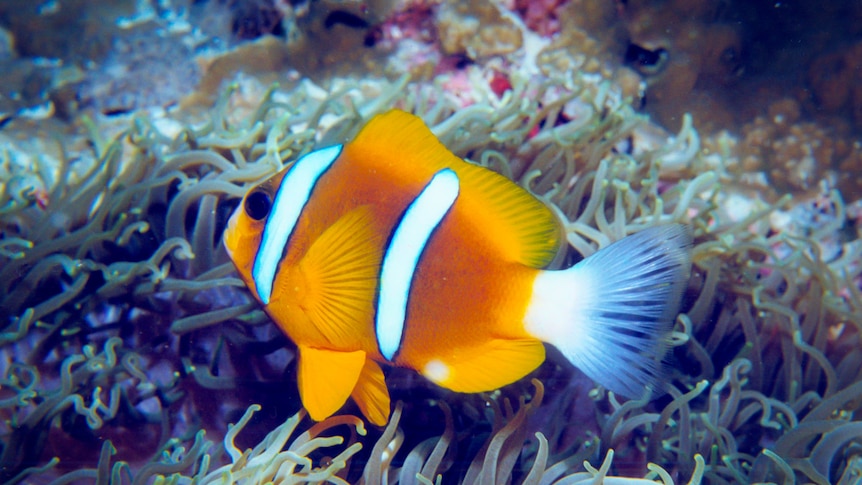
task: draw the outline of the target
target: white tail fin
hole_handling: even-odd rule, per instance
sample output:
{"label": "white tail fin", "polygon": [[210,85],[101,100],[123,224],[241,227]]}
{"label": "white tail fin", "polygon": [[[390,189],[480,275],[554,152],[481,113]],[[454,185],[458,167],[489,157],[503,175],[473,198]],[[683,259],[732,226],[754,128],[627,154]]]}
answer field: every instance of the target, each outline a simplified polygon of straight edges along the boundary
{"label": "white tail fin", "polygon": [[651,228],[629,236],[601,250],[567,270],[542,272],[536,279],[533,295],[525,320],[526,329],[536,337],[557,347],[568,360],[599,384],[621,396],[639,398],[654,386],[661,372],[661,361],[667,349],[667,340],[690,272],[692,236],[688,226],[672,224]]}

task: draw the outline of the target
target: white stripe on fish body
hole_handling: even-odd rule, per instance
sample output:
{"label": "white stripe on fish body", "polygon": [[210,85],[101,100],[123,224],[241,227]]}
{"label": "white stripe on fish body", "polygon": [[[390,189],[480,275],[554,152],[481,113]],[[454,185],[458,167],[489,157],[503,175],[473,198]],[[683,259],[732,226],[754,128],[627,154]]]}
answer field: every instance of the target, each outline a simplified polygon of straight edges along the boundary
{"label": "white stripe on fish body", "polygon": [[278,265],[284,254],[288,241],[317,181],[331,166],[341,153],[343,145],[336,145],[309,153],[298,159],[285,176],[275,195],[272,209],[267,219],[252,271],[252,276],[260,299],[265,305],[269,304]]}
{"label": "white stripe on fish body", "polygon": [[690,271],[692,238],[689,228],[678,223],[650,228],[622,239],[590,256],[571,268],[561,271],[543,271],[536,279],[525,319],[525,329],[534,336],[557,347],[570,362],[599,384],[619,395],[631,398],[642,398],[658,384],[662,373],[662,359],[667,349],[667,342]]}
{"label": "white stripe on fish body", "polygon": [[401,344],[411,283],[421,255],[431,236],[455,201],[459,193],[459,179],[452,169],[443,169],[435,174],[428,184],[407,209],[394,231],[391,241],[384,255],[381,269],[379,295],[376,316],[376,333],[379,349],[384,358],[391,361]]}

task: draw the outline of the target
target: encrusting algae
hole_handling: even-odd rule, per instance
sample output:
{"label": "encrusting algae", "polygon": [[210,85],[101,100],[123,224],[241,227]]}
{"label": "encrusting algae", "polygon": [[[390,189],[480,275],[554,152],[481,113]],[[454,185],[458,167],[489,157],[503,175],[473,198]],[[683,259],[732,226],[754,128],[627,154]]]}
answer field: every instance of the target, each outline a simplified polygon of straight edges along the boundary
{"label": "encrusting algae", "polygon": [[[677,136],[659,138],[610,83],[550,69],[526,78],[512,73],[500,96],[490,87],[494,69],[474,65],[465,79],[427,81],[335,78],[319,85],[304,77],[268,88],[240,75],[209,110],[133,115],[120,122],[81,118],[58,139],[26,117],[6,121],[3,135],[13,140],[0,155],[0,349],[1,482],[8,483],[164,483],[380,483],[385,476],[389,483],[592,483],[612,476],[621,483],[855,483],[861,468],[859,411],[862,404],[862,300],[858,203],[817,179],[807,182],[812,198],[750,197],[752,182],[727,168],[737,162],[731,141],[719,138],[702,141],[687,117]],[[305,417],[295,393],[294,349],[247,294],[220,245],[227,217],[248,189],[311,150],[351,138],[370,117],[393,107],[417,114],[452,152],[505,175],[547,202],[563,223],[570,249],[559,264],[566,266],[631,233],[665,222],[684,222],[695,228],[694,271],[674,331],[666,396],[653,402],[624,401],[576,375],[555,355],[529,377],[498,391],[469,396],[448,392],[393,370],[395,411],[385,429],[366,428],[352,407],[315,425]],[[471,85],[471,105],[446,88],[456,81]],[[30,164],[19,163],[30,150],[40,153]]]}

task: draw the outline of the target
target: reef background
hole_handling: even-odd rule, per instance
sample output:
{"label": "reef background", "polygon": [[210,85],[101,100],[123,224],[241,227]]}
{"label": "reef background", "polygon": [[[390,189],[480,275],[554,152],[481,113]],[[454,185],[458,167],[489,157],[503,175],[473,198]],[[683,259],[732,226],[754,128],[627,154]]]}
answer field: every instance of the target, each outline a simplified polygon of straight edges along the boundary
{"label": "reef background", "polygon": [[[512,1],[507,2],[232,0],[171,1],[0,1],[0,385],[0,481],[11,483],[95,483],[325,481],[436,480],[451,483],[550,483],[567,474],[570,484],[610,476],[690,483],[855,483],[862,472],[862,277],[859,219],[862,215],[862,2]],[[341,415],[314,426],[299,410],[292,345],[263,315],[234,274],[219,240],[227,217],[248,188],[312,149],[349,139],[368,118],[395,106],[420,115],[453,152],[509,176],[557,210],[571,244],[560,265],[570,264],[633,231],[668,221],[688,222],[696,229],[695,268],[673,336],[667,396],[652,402],[619,402],[554,355],[530,377],[494,393],[458,396],[409,373],[391,369],[387,375],[393,398],[402,402],[386,430],[366,429],[356,417]]]}

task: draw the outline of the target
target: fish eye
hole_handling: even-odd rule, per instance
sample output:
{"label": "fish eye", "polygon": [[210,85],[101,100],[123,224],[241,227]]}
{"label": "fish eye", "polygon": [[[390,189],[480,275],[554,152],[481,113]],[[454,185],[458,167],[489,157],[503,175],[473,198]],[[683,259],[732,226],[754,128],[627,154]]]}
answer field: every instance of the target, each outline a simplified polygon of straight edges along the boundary
{"label": "fish eye", "polygon": [[254,220],[259,221],[267,217],[270,211],[272,204],[269,194],[263,191],[255,191],[247,195],[244,206],[246,214]]}

